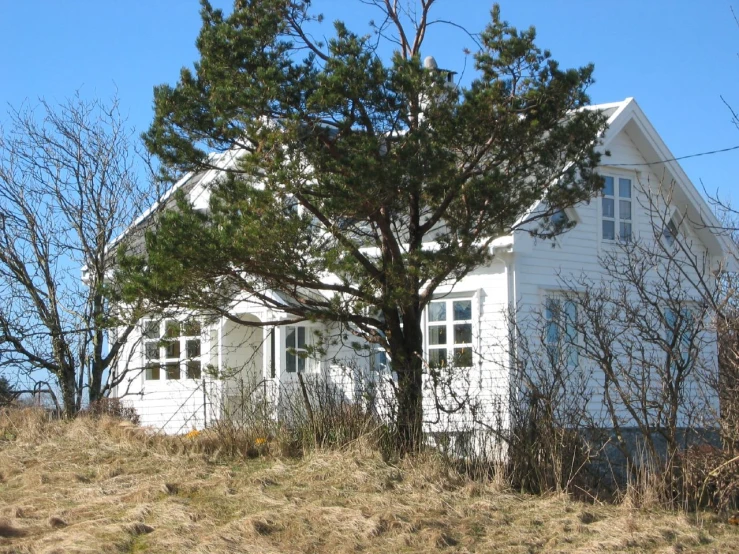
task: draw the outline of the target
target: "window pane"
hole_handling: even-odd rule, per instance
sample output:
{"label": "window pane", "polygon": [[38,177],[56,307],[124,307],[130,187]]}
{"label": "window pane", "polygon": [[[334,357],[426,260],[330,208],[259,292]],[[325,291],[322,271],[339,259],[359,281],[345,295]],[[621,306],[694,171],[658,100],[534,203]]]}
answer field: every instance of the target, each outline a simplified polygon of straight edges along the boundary
{"label": "window pane", "polygon": [[447,330],[446,325],[436,325],[428,327],[429,337],[429,345],[445,345],[447,342]]}
{"label": "window pane", "polygon": [[295,338],[296,334],[295,331],[295,327],[288,326],[290,327],[286,327],[285,342],[285,348],[295,348],[296,344],[295,343]]}
{"label": "window pane", "polygon": [[[681,338],[682,345],[689,348],[694,339],[695,329],[695,323],[693,314],[688,308],[683,308],[681,311],[684,327]],[[687,360],[688,352],[686,349],[683,355],[684,360]]]}
{"label": "window pane", "polygon": [[468,344],[472,342],[472,324],[455,324],[454,327],[454,344]]}
{"label": "window pane", "polygon": [[558,366],[561,358],[560,353],[561,355],[560,349],[558,344],[555,343],[551,344],[547,344],[545,349],[548,357],[548,362],[553,366]]}
{"label": "window pane", "polygon": [[607,196],[614,196],[614,181],[613,177],[608,177],[608,175],[605,179],[603,194]]}
{"label": "window pane", "polygon": [[549,220],[552,225],[556,228],[563,226],[569,222],[569,218],[563,210],[559,210],[550,216]]}
{"label": "window pane", "polygon": [[577,307],[574,302],[567,301],[564,306],[565,325],[566,331],[568,338],[573,339],[573,341],[576,336],[576,328],[575,328],[577,321]]}
{"label": "window pane", "polygon": [[545,298],[545,318],[546,322],[545,333],[545,342],[549,344],[557,343],[559,340],[559,329],[558,325],[560,317],[560,305],[559,300],[552,298]]}
{"label": "window pane", "polygon": [[165,349],[165,358],[180,358],[180,344],[179,340],[174,340],[172,341],[167,341]]}
{"label": "window pane", "polygon": [[201,379],[201,362],[198,360],[191,360],[187,362],[187,379]]}
{"label": "window pane", "polygon": [[668,246],[672,246],[674,243],[678,233],[674,221],[671,220],[665,227],[662,234],[664,239]]}
{"label": "window pane", "polygon": [[564,303],[565,331],[565,337],[566,341],[565,352],[568,367],[577,367],[578,358],[577,349],[577,305],[573,302],[567,302]]}
{"label": "window pane", "polygon": [[622,198],[631,198],[632,191],[631,190],[631,179],[625,179],[621,178],[619,181],[619,196]]}
{"label": "window pane", "polygon": [[465,348],[454,348],[454,363],[455,367],[472,367],[472,349],[469,347]]}
{"label": "window pane", "polygon": [[547,321],[551,321],[555,320],[558,316],[559,310],[559,301],[555,298],[547,297],[545,300],[545,318]]}
{"label": "window pane", "polygon": [[160,336],[160,325],[158,321],[153,321],[149,320],[144,322],[143,330],[143,334],[145,338],[152,339],[158,339]]}
{"label": "window pane", "polygon": [[614,200],[611,198],[602,198],[602,213],[603,217],[614,218]]}
{"label": "window pane", "polygon": [[298,355],[297,358],[297,368],[299,373],[303,373],[305,371],[306,365],[306,358],[303,356]]}
{"label": "window pane", "polygon": [[296,370],[296,357],[294,353],[286,352],[286,372],[290,373],[294,373]]}
{"label": "window pane", "polygon": [[665,319],[668,327],[670,328],[674,328],[677,321],[676,313],[670,308],[666,308],[668,309],[665,309]]}
{"label": "window pane", "polygon": [[604,240],[615,240],[615,226],[614,221],[602,221],[602,232]]}
{"label": "window pane", "polygon": [[180,367],[179,362],[174,363],[169,363],[165,364],[166,380],[180,380]]}
{"label": "window pane", "polygon": [[573,302],[569,301],[564,304],[565,328],[566,343],[565,352],[568,367],[576,367],[578,363],[577,338],[577,330],[576,326],[577,320],[577,305]]}
{"label": "window pane", "polygon": [[187,358],[193,358],[201,356],[201,343],[199,339],[193,340],[186,340],[186,354]]}
{"label": "window pane", "polygon": [[624,220],[631,220],[631,201],[626,200],[619,200],[619,219]]}
{"label": "window pane", "polygon": [[146,380],[160,380],[160,368],[159,364],[149,364],[146,366],[145,377]]}
{"label": "window pane", "polygon": [[383,350],[376,350],[373,354],[371,359],[372,369],[379,371],[385,370],[387,366],[387,353]]}
{"label": "window pane", "polygon": [[472,302],[469,300],[462,301],[453,301],[453,315],[455,321],[466,320],[472,319]]}
{"label": "window pane", "polygon": [[431,302],[429,305],[429,321],[433,322],[442,321],[446,321],[446,302]]}
{"label": "window pane", "polygon": [[629,242],[631,238],[632,231],[632,227],[631,223],[625,223],[620,223],[619,236],[620,240],[627,242]]}
{"label": "window pane", "polygon": [[145,356],[146,360],[155,360],[159,359],[159,347],[157,342],[145,342]]}
{"label": "window pane", "polygon": [[571,345],[566,348],[567,362],[568,367],[578,367],[579,356],[578,352],[577,347]]}
{"label": "window pane", "polygon": [[176,338],[180,336],[180,326],[179,322],[170,320],[165,322],[165,337],[170,338]]}
{"label": "window pane", "polygon": [[201,334],[201,329],[200,322],[193,320],[189,320],[183,324],[183,328],[182,331],[184,336],[190,336],[199,337]]}
{"label": "window pane", "polygon": [[444,347],[439,349],[429,349],[428,360],[429,366],[433,368],[445,367],[447,363],[447,351]]}
{"label": "window pane", "polygon": [[301,326],[297,328],[297,347],[300,348],[305,348],[306,343],[305,336],[305,327]]}

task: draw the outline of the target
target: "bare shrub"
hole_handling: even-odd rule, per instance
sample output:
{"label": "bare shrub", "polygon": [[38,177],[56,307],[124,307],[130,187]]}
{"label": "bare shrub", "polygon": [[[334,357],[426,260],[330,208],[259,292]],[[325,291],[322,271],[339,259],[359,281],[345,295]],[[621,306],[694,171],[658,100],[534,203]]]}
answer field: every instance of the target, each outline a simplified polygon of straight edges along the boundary
{"label": "bare shrub", "polygon": [[84,409],[80,413],[80,415],[98,418],[102,416],[106,416],[129,421],[134,424],[139,424],[140,420],[139,416],[134,408],[122,402],[117,398],[103,398],[91,403]]}
{"label": "bare shrub", "polygon": [[729,452],[733,454],[739,453],[739,306],[736,305],[739,299],[736,293],[734,278],[727,275],[725,279],[726,298],[725,303],[725,313],[718,319],[719,373],[717,385],[720,401],[720,419],[723,443]]}
{"label": "bare shrub", "polygon": [[681,457],[681,463],[683,482],[683,488],[688,507],[693,508],[709,507],[717,511],[736,510],[739,506],[739,457],[733,456],[731,451],[707,445],[690,447]]}

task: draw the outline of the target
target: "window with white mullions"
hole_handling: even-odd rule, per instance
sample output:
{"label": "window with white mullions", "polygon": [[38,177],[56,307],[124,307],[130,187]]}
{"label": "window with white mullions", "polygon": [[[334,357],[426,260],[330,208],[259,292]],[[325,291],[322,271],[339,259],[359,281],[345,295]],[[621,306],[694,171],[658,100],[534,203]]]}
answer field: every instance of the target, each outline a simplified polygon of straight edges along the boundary
{"label": "window with white mullions", "polygon": [[578,365],[577,338],[577,305],[572,301],[554,297],[546,297],[544,308],[545,327],[544,338],[546,348],[550,362],[554,365],[558,365],[563,359],[568,367],[574,367]]}
{"label": "window with white mullions", "polygon": [[200,322],[191,320],[184,323],[182,327],[183,333],[183,339],[185,347],[185,353],[186,379],[200,379],[202,374],[202,361],[201,356],[202,352],[201,331]]}
{"label": "window with white mullions", "polygon": [[145,369],[144,379],[155,381],[160,380],[163,374],[165,380],[181,380],[183,365],[185,370],[184,374],[187,379],[200,379],[202,374],[201,348],[201,327],[199,322],[193,320],[182,322],[176,320],[168,319],[163,321],[156,321],[150,320],[144,321],[142,334]]}
{"label": "window with white mullions", "polygon": [[430,301],[427,310],[427,326],[426,330],[427,344],[427,360],[429,367],[434,368],[445,367],[449,365],[456,367],[471,367],[473,363],[472,350],[472,301],[468,299],[462,300],[451,300]]}
{"label": "window with white mullions", "polygon": [[287,326],[285,329],[285,371],[289,373],[303,373],[306,369],[306,362],[308,355],[306,336],[306,326]]}
{"label": "window with white mullions", "polygon": [[161,322],[148,320],[143,322],[143,329],[142,333],[144,354],[145,372],[144,376],[146,380],[160,380],[160,357]]}
{"label": "window with white mullions", "polygon": [[601,202],[601,212],[602,236],[603,240],[610,241],[620,240],[626,242],[630,241],[632,237],[632,180],[627,178],[615,178],[611,176],[605,176]]}

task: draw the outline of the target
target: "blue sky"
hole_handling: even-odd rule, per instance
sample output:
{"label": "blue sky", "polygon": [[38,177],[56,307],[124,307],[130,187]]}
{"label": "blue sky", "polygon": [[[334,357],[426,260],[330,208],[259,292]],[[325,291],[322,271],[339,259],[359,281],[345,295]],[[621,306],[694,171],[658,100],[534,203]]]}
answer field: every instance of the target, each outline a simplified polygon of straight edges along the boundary
{"label": "blue sky", "polygon": [[[674,154],[680,156],[739,145],[739,134],[720,95],[739,109],[739,28],[732,17],[730,0],[622,0],[615,2],[592,0],[502,0],[502,17],[518,27],[536,26],[541,47],[548,48],[564,67],[594,63],[597,82],[590,91],[593,102],[607,102],[634,96]],[[152,89],[157,83],[175,83],[180,68],[198,59],[194,43],[200,24],[197,0],[64,0],[0,0],[0,105],[36,104],[39,97],[54,101],[73,95],[77,89],[86,97],[110,97],[116,90],[131,125],[143,131],[151,119]],[[696,186],[731,197],[739,204],[739,150],[681,162]],[[441,67],[460,71],[472,62],[462,51],[475,46],[463,32],[446,25],[434,25],[425,44],[424,55],[434,54]],[[435,16],[458,23],[471,31],[480,31],[489,19],[489,0],[438,0]],[[328,21],[341,18],[353,29],[364,30],[375,12],[355,0],[313,0]],[[218,0],[214,4],[227,7],[229,0]],[[6,119],[4,110],[0,110],[0,122]]]}

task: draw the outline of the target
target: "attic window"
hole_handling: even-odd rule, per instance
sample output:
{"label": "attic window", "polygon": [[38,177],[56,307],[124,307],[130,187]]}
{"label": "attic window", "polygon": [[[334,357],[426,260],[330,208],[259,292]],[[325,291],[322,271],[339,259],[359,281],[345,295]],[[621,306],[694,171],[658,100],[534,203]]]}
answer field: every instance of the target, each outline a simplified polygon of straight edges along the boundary
{"label": "attic window", "polygon": [[665,226],[662,232],[662,237],[665,242],[666,246],[673,246],[678,236],[678,230],[674,220],[671,219]]}
{"label": "attic window", "polygon": [[[577,220],[572,218],[565,209],[559,209],[546,216],[541,219],[538,229],[531,234],[545,238],[553,238],[568,231],[575,226]],[[552,242],[552,247],[556,246],[556,242]]]}
{"label": "attic window", "polygon": [[619,240],[623,242],[629,242],[632,237],[632,180],[627,178],[615,178],[611,176],[604,176],[605,181],[601,201],[601,236],[604,241],[612,241]]}
{"label": "attic window", "polygon": [[553,229],[560,229],[570,223],[570,219],[565,210],[558,210],[549,217],[549,222]]}

